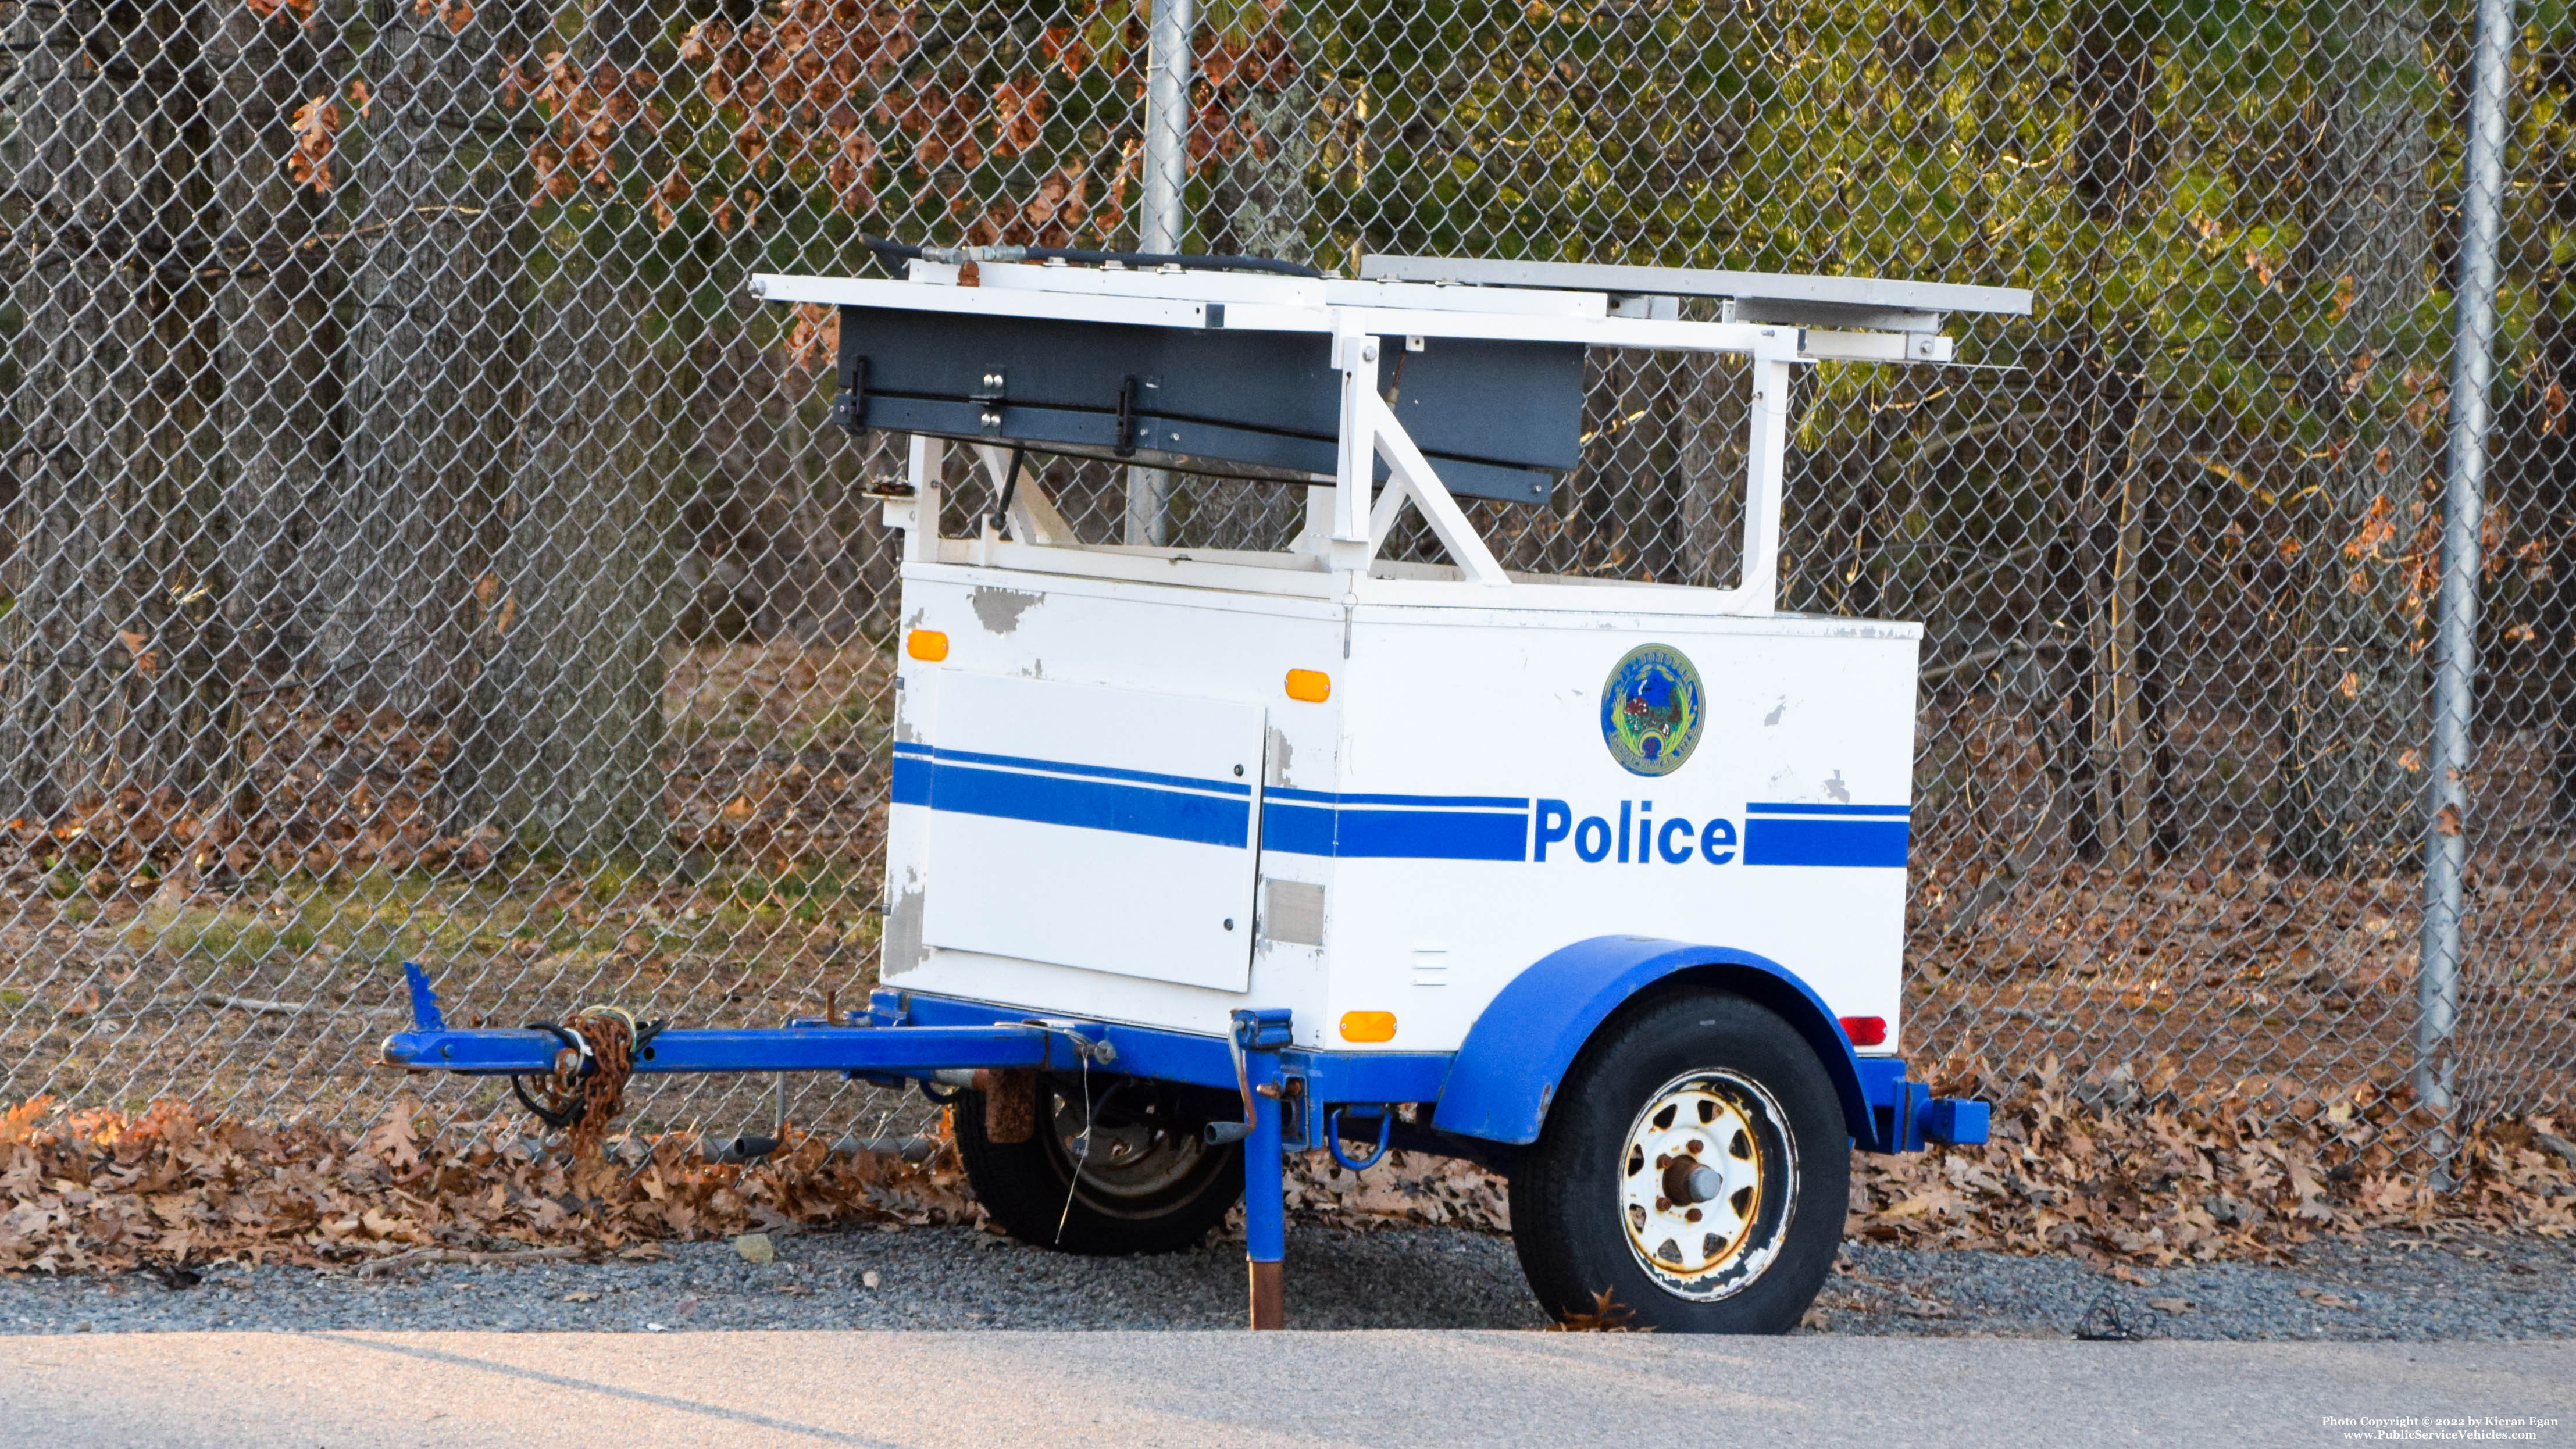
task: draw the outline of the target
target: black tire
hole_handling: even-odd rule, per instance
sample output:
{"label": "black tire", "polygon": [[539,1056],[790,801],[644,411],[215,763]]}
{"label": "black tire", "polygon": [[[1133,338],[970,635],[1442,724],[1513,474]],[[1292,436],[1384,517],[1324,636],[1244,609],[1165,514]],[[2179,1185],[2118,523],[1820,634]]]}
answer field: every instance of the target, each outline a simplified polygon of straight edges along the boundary
{"label": "black tire", "polygon": [[[1144,1079],[1093,1073],[1088,1081],[1090,1140],[1086,1145],[1085,1083],[1078,1074],[1040,1076],[1036,1130],[1026,1142],[998,1143],[987,1137],[983,1093],[965,1091],[953,1108],[954,1135],[969,1185],[986,1210],[1012,1235],[1028,1243],[1089,1255],[1160,1253],[1195,1247],[1224,1217],[1243,1192],[1241,1146],[1209,1147],[1201,1134],[1213,1106],[1241,1112],[1234,1096]],[[1076,1154],[1087,1151],[1092,1161],[1076,1177]]]}
{"label": "black tire", "polygon": [[1835,1261],[1847,1213],[1849,1142],[1847,1125],[1831,1080],[1803,1038],[1776,1013],[1740,997],[1694,989],[1646,1002],[1604,1024],[1565,1077],[1536,1144],[1522,1155],[1509,1182],[1515,1248],[1540,1305],[1563,1322],[1608,1321],[1669,1332],[1781,1334],[1798,1325]]}

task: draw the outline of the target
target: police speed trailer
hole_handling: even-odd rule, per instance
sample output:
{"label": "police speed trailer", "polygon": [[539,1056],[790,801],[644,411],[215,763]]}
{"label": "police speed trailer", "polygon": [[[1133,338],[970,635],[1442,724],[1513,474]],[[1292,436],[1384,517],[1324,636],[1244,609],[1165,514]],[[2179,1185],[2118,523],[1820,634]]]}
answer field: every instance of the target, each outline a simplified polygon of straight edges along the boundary
{"label": "police speed trailer", "polygon": [[[1819,359],[1942,364],[1946,312],[2027,313],[2028,292],[1986,287],[1614,266],[1369,256],[1357,280],[1261,261],[877,245],[901,279],[755,276],[755,298],[839,310],[837,426],[908,434],[909,475],[883,505],[901,540],[902,595],[880,980],[867,1009],[772,1029],[641,1028],[604,1049],[564,1022],[520,1030],[448,1029],[425,974],[409,967],[416,1022],[384,1045],[387,1062],[410,1069],[546,1075],[575,1087],[609,1055],[637,1073],[833,1071],[950,1100],[957,1147],[977,1198],[1015,1236],[1082,1253],[1189,1247],[1244,1201],[1253,1328],[1283,1324],[1283,1154],[1319,1149],[1360,1170],[1394,1149],[1471,1158],[1507,1175],[1516,1248],[1541,1305],[1562,1318],[1612,1301],[1665,1331],[1785,1332],[1828,1273],[1844,1224],[1849,1155],[1985,1140],[1985,1104],[1931,1097],[1901,1059],[1900,987],[1919,624],[1781,613],[1776,602],[1792,374]],[[1749,364],[1740,575],[1724,588],[1528,575],[1503,568],[1457,499],[1537,507],[1582,456],[1584,355],[1590,347],[1729,354]],[[1084,544],[1051,503],[1030,452],[1268,481],[1303,491],[1303,529],[1277,552]],[[995,508],[959,521],[942,508],[949,447],[990,479]],[[1419,515],[1446,562],[1398,562],[1384,548],[1406,509]]]}

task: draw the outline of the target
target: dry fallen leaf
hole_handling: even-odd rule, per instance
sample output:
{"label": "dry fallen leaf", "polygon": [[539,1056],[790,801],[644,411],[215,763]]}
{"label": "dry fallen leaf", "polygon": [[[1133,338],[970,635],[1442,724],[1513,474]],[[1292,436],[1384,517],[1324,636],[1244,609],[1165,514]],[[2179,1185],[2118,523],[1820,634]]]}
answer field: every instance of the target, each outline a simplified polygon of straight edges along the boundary
{"label": "dry fallen leaf", "polygon": [[420,1104],[404,1097],[363,1137],[308,1123],[268,1127],[201,1115],[184,1103],[160,1103],[140,1115],[93,1109],[65,1113],[44,1099],[0,1112],[0,1271],[113,1271],[178,1261],[366,1262],[405,1253],[575,1246],[639,1261],[664,1255],[653,1239],[729,1237],[778,1225],[976,1223],[982,1215],[965,1194],[953,1150],[917,1165],[896,1157],[835,1155],[827,1141],[803,1133],[763,1164],[735,1165],[705,1161],[696,1137],[682,1132],[632,1140],[622,1155],[631,1166],[597,1175],[577,1189],[574,1166],[552,1156],[498,1150],[469,1130],[451,1137],[420,1121]]}
{"label": "dry fallen leaf", "polygon": [[293,112],[290,130],[295,139],[288,160],[289,175],[295,183],[309,184],[316,193],[327,193],[333,186],[330,158],[334,145],[334,135],[342,120],[340,108],[326,96],[315,96]]}
{"label": "dry fallen leaf", "polygon": [[148,636],[138,631],[120,630],[117,636],[138,669],[147,676],[157,673],[159,665],[157,653],[152,646]]}
{"label": "dry fallen leaf", "polygon": [[1615,1301],[1612,1290],[1605,1287],[1593,1295],[1593,1307],[1589,1310],[1577,1310],[1566,1314],[1546,1330],[1553,1332],[1602,1332],[1606,1333],[1653,1332],[1652,1326],[1633,1326],[1634,1309]]}

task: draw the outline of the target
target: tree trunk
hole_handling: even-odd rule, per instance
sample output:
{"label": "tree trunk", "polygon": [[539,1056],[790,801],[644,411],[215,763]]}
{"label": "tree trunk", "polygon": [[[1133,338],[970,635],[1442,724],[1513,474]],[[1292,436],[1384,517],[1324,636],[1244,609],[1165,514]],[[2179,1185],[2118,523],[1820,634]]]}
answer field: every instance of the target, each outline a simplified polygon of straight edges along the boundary
{"label": "tree trunk", "polygon": [[[2151,481],[2146,460],[2161,418],[2147,359],[2139,350],[2122,348],[2119,356],[2099,359],[2102,372],[2084,442],[2085,480],[2079,495],[2085,652],[2092,677],[2086,684],[2089,798],[2076,818],[2086,859],[2104,854],[2123,871],[2143,862],[2150,841],[2153,800],[2141,678],[2139,600]],[[2101,232],[2089,270],[2097,278],[2111,272],[2112,234],[2128,225],[2156,180],[2164,149],[2152,106],[2157,79],[2154,14],[2135,0],[2115,0],[2085,8],[2075,19],[2070,69],[2084,115],[2072,148],[2074,190]]]}
{"label": "tree trunk", "polygon": [[2132,381],[2135,398],[2113,503],[2113,543],[2106,613],[2096,619],[2096,738],[2103,742],[2099,817],[2109,838],[2114,866],[2124,870],[2145,864],[2154,834],[2154,812],[2158,802],[2149,735],[2145,650],[2141,628],[2154,478],[2150,461],[2160,443],[2164,414],[2153,377]]}
{"label": "tree trunk", "polygon": [[1750,388],[1745,369],[1713,354],[1685,354],[1686,391],[1681,410],[1682,441],[1679,465],[1679,528],[1682,536],[1683,570],[1677,581],[1699,587],[1732,588],[1742,583],[1741,536],[1745,485],[1744,437]]}
{"label": "tree trunk", "polygon": [[497,67],[525,29],[505,6],[482,11],[459,31],[408,4],[387,7],[364,65],[374,94],[358,181],[364,197],[354,291],[358,310],[350,338],[351,429],[318,533],[323,614],[309,667],[319,702],[335,708],[392,712],[423,732],[460,725],[481,667],[476,648],[494,632],[499,599],[486,599],[505,475],[506,409],[517,342],[509,323],[510,229],[520,212],[524,141],[493,123]]}
{"label": "tree trunk", "polygon": [[[207,61],[216,89],[212,171],[216,221],[206,241],[214,287],[216,399],[206,451],[218,462],[221,491],[213,535],[221,580],[211,638],[236,715],[265,701],[265,688],[288,681],[316,634],[316,510],[340,439],[337,300],[341,278],[320,236],[329,198],[290,176],[285,160],[295,148],[290,121],[299,106],[334,93],[334,75],[311,28],[293,23],[292,12],[264,21],[244,5],[216,17]],[[228,747],[238,747],[237,717],[224,730]]]}
{"label": "tree trunk", "polygon": [[1248,142],[1216,180],[1210,201],[1212,251],[1264,256],[1299,262],[1312,259],[1306,233],[1315,211],[1309,180],[1315,149],[1307,127],[1315,107],[1310,88],[1302,78],[1272,94],[1246,94],[1239,108],[1239,120],[1248,130]]}
{"label": "tree trunk", "polygon": [[[651,300],[625,249],[634,238],[614,228],[641,223],[605,201],[589,220],[589,246],[564,257],[556,274],[538,283],[531,310],[530,376],[520,455],[511,476],[507,534],[494,570],[500,603],[486,645],[492,661],[480,736],[470,743],[477,810],[527,841],[582,855],[650,853],[661,843],[662,646],[673,612],[675,519],[662,491],[671,470],[654,401],[666,392],[659,361],[644,337]],[[626,73],[642,63],[641,17],[611,7],[594,11],[583,71],[603,60]]]}
{"label": "tree trunk", "polygon": [[2335,295],[2340,312],[2306,389],[2311,406],[2332,419],[2332,446],[2318,467],[2320,490],[2301,509],[2289,646],[2301,653],[2285,695],[2283,782],[2275,825],[2276,866],[2328,874],[2354,867],[2355,856],[2402,852],[2411,842],[2428,726],[2420,603],[2410,603],[2400,555],[2412,532],[2431,453],[2390,396],[2407,359],[2396,354],[2411,315],[2427,296],[2432,243],[2426,173],[2431,143],[2419,110],[2432,80],[2423,72],[2424,22],[2419,9],[2387,3],[2320,7],[2323,127],[2319,150],[2320,202],[2298,263],[2303,286]]}
{"label": "tree trunk", "polygon": [[2536,647],[2529,652],[2527,667],[2539,676],[2553,777],[2547,820],[2560,830],[2576,826],[2576,405],[2576,299],[2564,274],[2553,268],[2538,278],[2541,303],[2536,320],[2539,365],[2528,386],[2535,399],[2529,474],[2533,518],[2527,528],[2543,542],[2545,567],[2536,583]]}
{"label": "tree trunk", "polygon": [[2084,332],[2063,344],[2046,382],[2064,401],[2051,404],[2053,444],[2046,453],[2056,480],[2050,491],[2051,539],[2042,614],[2052,625],[2059,651],[2054,672],[2059,697],[2049,729],[2069,849],[2087,864],[2105,859],[2118,832],[2118,764],[2115,725],[2127,665],[2115,645],[2120,524],[2117,496],[2130,470],[2124,455],[2137,398],[2134,382],[2120,374],[2098,338]]}
{"label": "tree trunk", "polygon": [[187,549],[197,536],[184,435],[197,404],[189,386],[200,362],[190,267],[172,241],[198,199],[185,192],[189,157],[204,141],[192,128],[198,73],[193,38],[177,11],[71,5],[17,8],[9,39],[20,60],[6,94],[8,217],[22,260],[10,278],[22,323],[15,342],[20,381],[11,393],[14,546],[0,580],[12,603],[0,628],[0,817],[47,818],[88,791],[127,784],[193,786],[206,758],[205,663],[186,610],[197,581]]}

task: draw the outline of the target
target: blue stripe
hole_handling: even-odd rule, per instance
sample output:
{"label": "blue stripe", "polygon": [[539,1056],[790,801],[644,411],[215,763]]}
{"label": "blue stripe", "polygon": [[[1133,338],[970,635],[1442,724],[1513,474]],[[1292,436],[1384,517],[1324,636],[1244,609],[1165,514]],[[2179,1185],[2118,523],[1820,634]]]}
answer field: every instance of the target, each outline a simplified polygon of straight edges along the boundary
{"label": "blue stripe", "polygon": [[926,744],[907,742],[897,742],[892,746],[893,752],[896,756],[914,755],[924,757],[932,756],[935,752],[932,746]]}
{"label": "blue stripe", "polygon": [[1526,811],[1530,805],[1529,797],[1509,797],[1385,794],[1349,794],[1271,787],[1266,793],[1265,799],[1329,805],[1378,805],[1457,809],[1486,809]]}
{"label": "blue stripe", "polygon": [[930,806],[933,765],[929,760],[899,753],[893,763],[890,796],[892,804]]}
{"label": "blue stripe", "polygon": [[1902,817],[1910,815],[1910,805],[1892,805],[1809,804],[1770,802],[1757,802],[1746,805],[1749,815],[1849,816]]}
{"label": "blue stripe", "polygon": [[1249,845],[1251,810],[1249,799],[1234,799],[1102,781],[966,767],[944,755],[932,769],[927,803],[936,810],[1130,834],[1236,848]]}
{"label": "blue stripe", "polygon": [[1290,853],[1347,858],[1525,861],[1529,818],[1526,813],[1452,811],[1327,809],[1304,804],[1280,803],[1276,792],[1265,798],[1262,835],[1263,848]]}
{"label": "blue stripe", "polygon": [[1750,866],[1904,867],[1907,862],[1909,823],[1895,820],[1816,820],[1753,818],[1747,820],[1743,859]]}
{"label": "blue stripe", "polygon": [[1248,798],[1252,790],[1248,782],[1213,780],[1067,762],[973,752],[949,748],[930,751],[940,763],[977,764],[1131,782],[1170,788],[1208,791]]}
{"label": "blue stripe", "polygon": [[1339,812],[1333,852],[1337,857],[1525,861],[1528,815],[1481,812],[1344,810]]}
{"label": "blue stripe", "polygon": [[1262,847],[1267,850],[1330,857],[1334,852],[1335,815],[1332,810],[1312,808],[1304,805],[1273,803],[1279,799],[1279,792],[1265,796],[1262,827]]}

